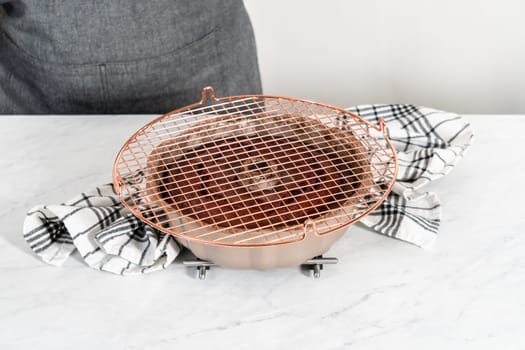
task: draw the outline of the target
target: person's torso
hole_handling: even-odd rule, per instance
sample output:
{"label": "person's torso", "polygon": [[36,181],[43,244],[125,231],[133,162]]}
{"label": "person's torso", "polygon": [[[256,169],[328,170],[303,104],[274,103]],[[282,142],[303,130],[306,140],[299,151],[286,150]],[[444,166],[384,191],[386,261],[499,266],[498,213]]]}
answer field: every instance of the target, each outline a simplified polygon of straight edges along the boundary
{"label": "person's torso", "polygon": [[211,32],[221,22],[221,17],[229,7],[238,5],[239,1],[231,0],[209,1],[159,0],[148,1],[128,0],[12,0],[4,3],[6,14],[0,18],[0,31],[5,40],[9,40],[26,53],[43,61],[68,64],[87,64],[136,60],[157,56],[174,51],[188,45]]}

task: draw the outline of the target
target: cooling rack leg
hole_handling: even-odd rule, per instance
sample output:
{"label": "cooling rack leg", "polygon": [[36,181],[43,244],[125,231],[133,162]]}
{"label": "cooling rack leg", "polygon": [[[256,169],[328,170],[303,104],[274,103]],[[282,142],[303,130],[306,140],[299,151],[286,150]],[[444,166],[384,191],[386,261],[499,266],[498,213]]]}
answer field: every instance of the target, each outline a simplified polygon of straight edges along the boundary
{"label": "cooling rack leg", "polygon": [[320,278],[321,274],[321,270],[323,269],[323,265],[321,264],[317,264],[313,265],[313,272],[314,278]]}
{"label": "cooling rack leg", "polygon": [[205,280],[207,275],[207,271],[209,270],[211,266],[215,266],[215,264],[214,263],[198,259],[193,259],[189,260],[185,260],[183,261],[183,265],[190,267],[194,267],[197,269],[198,277],[201,280]]}
{"label": "cooling rack leg", "polygon": [[324,264],[334,264],[338,263],[338,259],[334,257],[328,257],[318,256],[304,262],[302,265],[307,267],[311,269],[313,272],[313,277],[317,279],[318,278],[320,278],[321,274],[321,270],[323,270],[324,266]]}
{"label": "cooling rack leg", "polygon": [[206,278],[207,270],[209,270],[209,266],[199,266],[198,269],[198,276],[200,280],[205,280]]}

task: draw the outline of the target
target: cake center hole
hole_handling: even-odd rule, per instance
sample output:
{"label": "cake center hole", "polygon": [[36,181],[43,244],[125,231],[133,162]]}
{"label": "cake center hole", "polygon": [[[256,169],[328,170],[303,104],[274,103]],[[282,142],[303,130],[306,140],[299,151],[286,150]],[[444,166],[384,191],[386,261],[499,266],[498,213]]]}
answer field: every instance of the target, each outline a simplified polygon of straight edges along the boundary
{"label": "cake center hole", "polygon": [[269,167],[268,163],[263,161],[259,161],[259,162],[252,163],[248,166],[248,170],[252,171],[259,170],[262,172],[266,171]]}

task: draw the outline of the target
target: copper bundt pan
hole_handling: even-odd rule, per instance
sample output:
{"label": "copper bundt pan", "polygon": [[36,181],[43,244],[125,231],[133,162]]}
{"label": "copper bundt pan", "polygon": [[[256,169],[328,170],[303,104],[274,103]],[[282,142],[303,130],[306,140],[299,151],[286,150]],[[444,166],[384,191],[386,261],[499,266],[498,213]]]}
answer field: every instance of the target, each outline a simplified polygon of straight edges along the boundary
{"label": "copper bundt pan", "polygon": [[394,150],[387,137],[383,121],[376,126],[342,109],[318,103],[298,99],[260,95],[216,98],[210,87],[204,89],[201,101],[159,117],[134,134],[118,154],[114,168],[114,183],[123,203],[140,219],[166,233],[174,235],[179,243],[191,250],[198,257],[225,267],[266,269],[300,264],[306,260],[326,252],[335,241],[340,238],[349,226],[377,207],[390,191],[397,171],[397,162]]}

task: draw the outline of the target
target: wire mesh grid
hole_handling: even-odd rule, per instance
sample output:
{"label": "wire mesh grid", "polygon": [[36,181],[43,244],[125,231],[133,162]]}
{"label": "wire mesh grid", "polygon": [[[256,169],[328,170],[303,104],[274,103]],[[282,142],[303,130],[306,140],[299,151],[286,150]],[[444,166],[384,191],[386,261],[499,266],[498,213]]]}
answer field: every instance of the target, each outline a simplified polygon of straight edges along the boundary
{"label": "wire mesh grid", "polygon": [[373,125],[342,109],[314,102],[291,98],[256,95],[216,99],[211,88],[206,88],[199,103],[174,111],[151,122],[131,137],[118,154],[114,168],[114,182],[121,199],[134,215],[158,229],[181,238],[219,245],[255,246],[287,243],[303,239],[308,229],[320,235],[342,228],[358,220],[379,205],[391,189],[397,170],[395,153],[385,134],[384,125]]}

